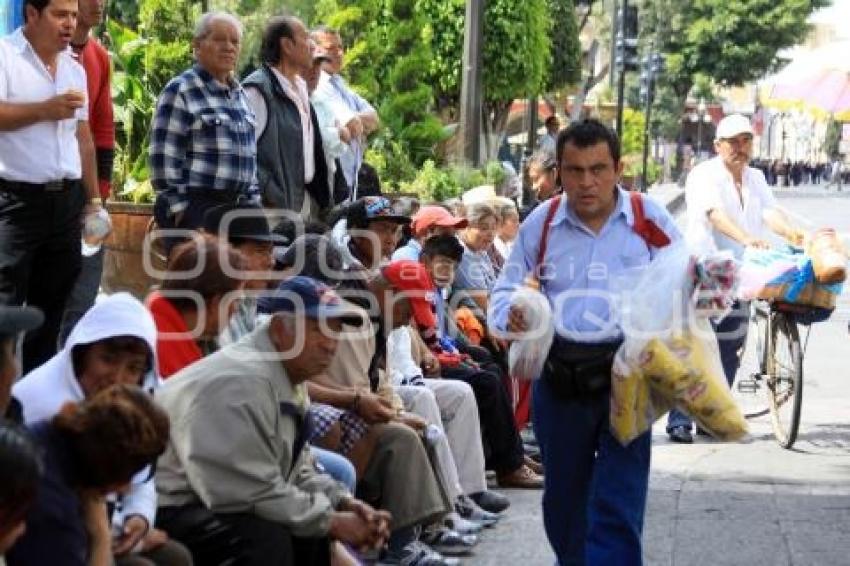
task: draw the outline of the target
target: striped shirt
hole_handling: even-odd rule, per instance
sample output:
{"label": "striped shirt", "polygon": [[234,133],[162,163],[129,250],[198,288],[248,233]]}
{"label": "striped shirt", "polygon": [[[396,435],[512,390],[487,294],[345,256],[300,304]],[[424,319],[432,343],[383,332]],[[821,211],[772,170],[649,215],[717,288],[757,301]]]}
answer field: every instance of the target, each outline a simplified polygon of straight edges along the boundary
{"label": "striped shirt", "polygon": [[173,212],[181,211],[187,206],[189,190],[224,190],[240,193],[248,202],[260,203],[256,174],[256,150],[254,117],[242,88],[235,80],[225,86],[204,69],[196,65],[171,80],[160,95],[152,124],[150,148],[151,181],[156,191],[164,193]]}

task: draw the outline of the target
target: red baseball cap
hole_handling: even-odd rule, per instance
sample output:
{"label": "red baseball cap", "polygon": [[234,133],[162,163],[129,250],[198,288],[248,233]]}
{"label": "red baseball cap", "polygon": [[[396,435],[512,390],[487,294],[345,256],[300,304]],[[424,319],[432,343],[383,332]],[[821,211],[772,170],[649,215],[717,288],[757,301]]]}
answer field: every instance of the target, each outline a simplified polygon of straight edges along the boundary
{"label": "red baseball cap", "polygon": [[395,289],[405,293],[410,303],[414,320],[419,327],[428,328],[435,328],[437,323],[433,304],[433,294],[435,290],[435,286],[424,266],[419,262],[408,260],[398,260],[390,263],[382,269],[382,274]]}
{"label": "red baseball cap", "polygon": [[432,226],[451,227],[458,229],[465,228],[468,224],[467,219],[454,216],[441,206],[430,205],[421,207],[419,211],[413,216],[412,223],[412,229],[414,234],[418,235],[424,232]]}

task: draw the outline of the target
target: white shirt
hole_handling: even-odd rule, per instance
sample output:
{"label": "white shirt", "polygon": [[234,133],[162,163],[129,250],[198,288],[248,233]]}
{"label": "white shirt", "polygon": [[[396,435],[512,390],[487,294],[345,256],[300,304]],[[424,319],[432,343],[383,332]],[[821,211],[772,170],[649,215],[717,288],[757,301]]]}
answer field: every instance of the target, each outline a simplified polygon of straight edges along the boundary
{"label": "white shirt", "polygon": [[[77,137],[78,122],[88,120],[88,99],[72,118],[59,121],[41,121],[13,131],[0,131],[0,177],[6,180],[39,183],[64,179],[80,179],[82,175],[81,157]],[[86,75],[83,67],[74,60],[68,51],[58,55],[55,79],[51,75],[22,32],[22,28],[18,28],[14,33],[0,39],[0,100],[6,103],[19,104],[41,102],[74,89],[87,95]]]}
{"label": "white shirt", "polygon": [[[350,89],[340,75],[330,75],[323,70],[315,93],[324,98],[340,124],[346,125],[353,118],[363,112],[375,112],[374,107],[362,97]],[[352,139],[349,145],[350,150],[339,157],[342,170],[348,184],[352,189],[352,200],[357,198],[356,192],[358,172],[362,164],[366,148],[364,139]]]}
{"label": "white shirt", "polygon": [[750,236],[758,238],[766,237],[767,233],[764,222],[764,212],[776,207],[776,200],[761,171],[748,166],[743,171],[741,195],[740,199],[731,174],[720,157],[715,157],[694,167],[688,176],[685,193],[687,206],[688,224],[686,235],[688,243],[695,252],[704,253],[716,250],[731,250],[739,259],[743,254],[744,246],[719,232],[711,224],[707,215],[710,210],[716,209],[725,212],[733,223]]}

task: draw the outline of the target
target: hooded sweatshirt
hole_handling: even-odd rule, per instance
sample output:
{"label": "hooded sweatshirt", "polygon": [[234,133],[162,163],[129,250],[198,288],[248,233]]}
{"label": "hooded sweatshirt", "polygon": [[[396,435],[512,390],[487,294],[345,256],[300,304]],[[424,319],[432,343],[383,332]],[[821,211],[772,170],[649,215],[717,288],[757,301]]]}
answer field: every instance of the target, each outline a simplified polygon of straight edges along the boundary
{"label": "hooded sweatshirt", "polygon": [[[44,364],[30,372],[13,386],[12,394],[22,404],[24,421],[27,425],[54,417],[66,402],[83,402],[85,396],[73,369],[72,353],[73,347],[89,344],[113,337],[130,336],[139,338],[147,344],[153,354],[152,367],[156,369],[156,328],[150,314],[142,303],[127,293],[116,293],[97,302],[79,321],[69,336],[63,349]],[[130,490],[123,498],[122,516],[142,515],[152,527],[156,509],[156,495],[153,481],[143,482],[149,472],[145,468],[134,478]],[[150,393],[159,386],[159,379],[154,369],[144,377],[142,387]]]}

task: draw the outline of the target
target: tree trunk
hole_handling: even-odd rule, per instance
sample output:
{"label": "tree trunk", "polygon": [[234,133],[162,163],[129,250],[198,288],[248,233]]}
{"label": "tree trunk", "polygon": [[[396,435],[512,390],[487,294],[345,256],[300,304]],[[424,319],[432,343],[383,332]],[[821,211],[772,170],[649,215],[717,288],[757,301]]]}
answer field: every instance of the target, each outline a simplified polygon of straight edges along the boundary
{"label": "tree trunk", "polygon": [[484,162],[496,159],[498,154],[499,144],[505,133],[511,106],[514,101],[492,101],[484,103],[483,109],[484,115],[483,123],[484,147]]}

